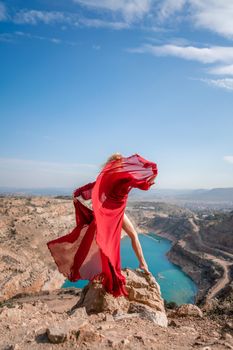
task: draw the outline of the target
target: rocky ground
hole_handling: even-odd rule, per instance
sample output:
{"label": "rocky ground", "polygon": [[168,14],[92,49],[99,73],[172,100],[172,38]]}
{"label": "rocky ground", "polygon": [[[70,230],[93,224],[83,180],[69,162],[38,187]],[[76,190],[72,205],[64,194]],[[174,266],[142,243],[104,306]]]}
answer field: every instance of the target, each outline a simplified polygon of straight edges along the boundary
{"label": "rocky ground", "polygon": [[98,283],[89,284],[83,291],[74,288],[60,289],[49,292],[41,292],[22,295],[9,299],[2,304],[0,310],[0,348],[5,350],[10,349],[78,349],[128,349],[182,350],[195,349],[207,350],[212,349],[233,349],[233,323],[226,317],[216,317],[200,310],[197,306],[188,304],[172,310],[165,310],[159,287],[153,278],[148,278],[143,272],[124,269],[129,293],[129,300],[124,297],[115,298],[104,292]]}
{"label": "rocky ground", "polygon": [[[72,200],[68,198],[36,197],[0,197],[0,349],[73,349],[78,347],[82,349],[106,349],[110,348],[123,349],[206,349],[233,349],[232,301],[233,297],[231,251],[223,248],[220,241],[215,248],[215,239],[211,240],[211,246],[207,246],[208,240],[204,233],[204,226],[194,217],[192,212],[173,206],[158,204],[157,208],[150,204],[150,210],[145,202],[144,208],[130,206],[126,211],[139,231],[152,230],[173,240],[173,247],[171,251],[171,260],[179,259],[178,263],[198,282],[201,291],[212,291],[225,277],[218,260],[214,262],[213,258],[226,262],[225,279],[226,283],[203,304],[200,309],[194,305],[184,305],[171,310],[172,305],[164,305],[157,283],[149,280],[142,272],[126,270],[127,286],[130,293],[129,301],[124,298],[117,299],[105,294],[98,283],[91,285],[82,291],[75,288],[61,288],[65,278],[59,273],[46,245],[46,242],[71,231],[75,225],[74,209]],[[228,226],[222,224],[224,228],[224,239],[227,240]],[[211,230],[215,232],[214,225]]]}

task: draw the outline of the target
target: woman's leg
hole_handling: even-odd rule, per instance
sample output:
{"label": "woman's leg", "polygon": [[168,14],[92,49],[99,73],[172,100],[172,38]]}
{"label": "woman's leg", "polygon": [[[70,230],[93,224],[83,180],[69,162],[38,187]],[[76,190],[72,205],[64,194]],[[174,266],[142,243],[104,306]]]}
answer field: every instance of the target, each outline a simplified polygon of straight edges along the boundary
{"label": "woman's leg", "polygon": [[138,235],[135,229],[134,228],[132,223],[126,214],[124,212],[124,215],[122,227],[124,231],[128,234],[131,240],[132,246],[139,261],[139,267],[145,271],[146,273],[150,273],[148,269],[148,267],[144,257],[143,254],[140,242],[138,238]]}

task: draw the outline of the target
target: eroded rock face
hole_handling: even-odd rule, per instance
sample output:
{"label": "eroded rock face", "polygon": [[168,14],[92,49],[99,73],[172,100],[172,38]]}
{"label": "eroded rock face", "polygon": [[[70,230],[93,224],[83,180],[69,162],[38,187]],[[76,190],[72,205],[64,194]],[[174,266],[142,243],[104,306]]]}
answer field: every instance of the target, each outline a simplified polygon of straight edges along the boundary
{"label": "eroded rock face", "polygon": [[101,284],[97,282],[90,283],[84,288],[80,299],[71,312],[74,312],[76,308],[85,307],[88,314],[94,313],[107,312],[118,317],[123,314],[131,313],[138,314],[141,318],[145,318],[163,327],[167,327],[167,317],[165,312],[164,303],[160,292],[160,288],[154,277],[139,270],[133,270],[126,268],[122,270],[122,271],[126,278],[126,287],[130,297],[121,296],[116,298],[110,294],[105,292]]}
{"label": "eroded rock face", "polygon": [[[221,290],[225,289],[225,294],[220,303],[224,300],[229,300],[230,290],[227,288],[232,281],[233,249],[233,237],[232,233],[233,217],[233,211],[224,213],[220,210],[211,209],[212,205],[208,206],[202,211],[202,204],[197,202],[190,205],[194,208],[200,206],[197,212],[168,203],[145,201],[140,201],[131,203],[130,218],[134,219],[137,231],[146,233],[153,232],[172,241],[173,245],[167,255],[168,259],[172,262],[177,265],[194,280],[198,287],[198,291],[194,301],[198,304],[203,304],[214,298],[219,298]],[[228,307],[224,308],[218,311],[224,313]],[[189,204],[182,203],[186,206]]]}
{"label": "eroded rock face", "polygon": [[161,296],[160,286],[152,275],[148,275],[140,270],[132,270],[127,268],[122,271],[126,278],[127,283],[126,286],[127,290],[129,293],[129,301],[133,302],[137,302],[141,304],[144,304],[150,307],[154,310],[158,311],[165,312],[164,306],[164,302]]}
{"label": "eroded rock face", "polygon": [[42,290],[53,290],[59,288],[63,284],[65,277],[59,273],[47,247],[46,242],[61,235],[69,232],[74,227],[75,221],[73,205],[71,200],[64,200],[47,197],[6,197],[0,199],[0,281],[1,285],[0,292],[0,303],[20,293],[31,293],[38,292]]}
{"label": "eroded rock face", "polygon": [[76,307],[85,306],[86,310],[88,314],[103,312],[108,312],[112,313],[117,310],[127,311],[129,306],[129,301],[122,296],[116,298],[110,294],[105,292],[101,284],[97,282],[93,282],[88,284],[83,290],[79,301]]}

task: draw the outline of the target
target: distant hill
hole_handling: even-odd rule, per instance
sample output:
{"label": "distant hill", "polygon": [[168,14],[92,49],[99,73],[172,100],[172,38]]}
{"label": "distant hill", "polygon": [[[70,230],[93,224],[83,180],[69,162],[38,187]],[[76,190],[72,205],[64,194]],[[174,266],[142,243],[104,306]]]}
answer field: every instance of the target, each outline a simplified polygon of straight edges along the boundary
{"label": "distant hill", "polygon": [[203,189],[191,190],[161,189],[152,189],[148,191],[141,191],[137,189],[133,189],[131,195],[131,199],[146,200],[164,200],[162,199],[170,200],[168,199],[175,200],[200,201],[217,202],[233,202],[233,188],[232,187],[228,188],[223,188]]}
{"label": "distant hill", "polygon": [[194,199],[198,199],[216,201],[232,201],[233,203],[233,187],[228,187],[226,188],[214,188],[210,190],[205,190],[199,191],[201,192],[196,191],[192,194],[192,198]]}
{"label": "distant hill", "polygon": [[[135,188],[130,191],[129,198],[133,200],[178,200],[215,202],[233,202],[233,186],[228,188],[199,189],[194,190],[192,189],[160,189],[152,188],[148,191],[139,190]],[[74,188],[58,188],[54,187],[44,188],[26,188],[0,187],[0,195],[11,195],[11,194],[24,196],[33,195],[58,196],[56,195],[67,196],[71,196]]]}
{"label": "distant hill", "polygon": [[150,190],[146,191],[138,189],[134,188],[136,189],[132,189],[129,196],[133,199],[146,200],[161,200],[165,198],[168,199],[170,198],[173,199],[177,198],[181,196],[187,196],[191,194],[192,194],[193,190],[185,189],[161,189],[151,188]]}
{"label": "distant hill", "polygon": [[233,188],[212,188],[214,189],[206,190],[196,190],[192,193],[188,195],[187,194],[181,195],[181,197],[189,199],[199,200],[210,201],[232,201],[233,203]]}

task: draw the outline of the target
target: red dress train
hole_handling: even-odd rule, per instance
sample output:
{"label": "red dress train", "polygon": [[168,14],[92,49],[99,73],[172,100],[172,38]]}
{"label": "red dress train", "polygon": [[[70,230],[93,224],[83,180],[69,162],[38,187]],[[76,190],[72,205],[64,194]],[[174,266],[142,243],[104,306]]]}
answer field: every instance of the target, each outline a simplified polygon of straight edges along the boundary
{"label": "red dress train", "polygon": [[93,211],[79,201],[74,202],[76,222],[76,227],[69,233],[64,236],[57,238],[46,243],[57,265],[59,271],[69,280],[73,282],[83,279],[91,281],[97,277],[101,278],[105,290],[115,296],[128,295],[125,285],[125,278],[121,272],[120,243],[123,218],[129,191],[133,188],[138,188],[144,190],[148,190],[152,184],[158,172],[156,163],[151,162],[137,154],[108,162],[97,177],[95,181],[87,184],[74,191],[76,197],[81,196],[84,200],[92,199]]}

